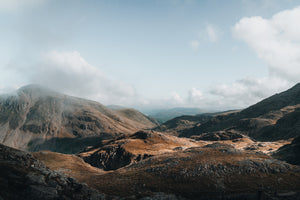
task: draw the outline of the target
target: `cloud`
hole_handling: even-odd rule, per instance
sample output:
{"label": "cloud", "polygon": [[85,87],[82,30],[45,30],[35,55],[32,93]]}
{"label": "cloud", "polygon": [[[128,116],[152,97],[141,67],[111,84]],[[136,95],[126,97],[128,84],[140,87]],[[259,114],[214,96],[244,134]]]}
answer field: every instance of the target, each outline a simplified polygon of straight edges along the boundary
{"label": "cloud", "polygon": [[189,45],[194,51],[198,51],[200,47],[201,42],[208,42],[215,43],[219,40],[221,33],[221,32],[218,27],[212,24],[208,24],[198,33],[198,37],[195,39],[191,41],[190,41]]}
{"label": "cloud", "polygon": [[199,102],[203,99],[203,95],[201,91],[195,88],[192,88],[192,89],[188,91],[188,100],[187,98],[188,103],[192,104],[199,103],[201,103]]}
{"label": "cloud", "polygon": [[[264,77],[247,77],[225,84],[219,84],[212,86],[206,91],[199,93],[201,98],[198,98],[196,90],[194,88],[189,92],[187,101],[200,107],[213,108],[244,108],[278,92],[284,91],[296,83],[300,81],[300,6],[293,9],[282,11],[274,15],[269,20],[260,16],[249,17],[245,17],[239,20],[234,26],[232,30],[235,37],[245,42],[266,65],[268,71],[268,75]],[[217,41],[217,35],[214,35],[215,31],[208,25],[206,28],[206,34],[211,42]],[[272,6],[270,1],[263,1],[265,6]]]}
{"label": "cloud", "polygon": [[218,107],[237,108],[243,108],[247,106],[255,103],[259,101],[280,91],[282,91],[291,86],[288,82],[284,80],[279,78],[272,77],[258,78],[248,77],[243,79],[235,81],[229,84],[219,84],[214,86],[209,89],[208,93],[218,100],[216,103]]}
{"label": "cloud", "polygon": [[200,46],[200,42],[197,40],[192,40],[190,43],[190,45],[194,51],[198,51],[198,50]]}
{"label": "cloud", "polygon": [[77,51],[66,52],[51,51],[41,55],[39,60],[36,64],[24,67],[11,66],[10,70],[15,77],[19,74],[26,78],[23,82],[23,84],[34,83],[46,86],[60,92],[85,98],[96,100],[104,104],[110,104],[131,105],[139,102],[140,100],[133,86],[118,80],[113,80],[109,78],[98,68],[88,63]]}
{"label": "cloud", "polygon": [[[269,19],[265,19],[259,16],[242,18],[233,28],[233,34],[239,39],[247,43],[248,46],[253,49],[259,58],[265,62],[268,69],[268,76],[259,78],[255,77],[248,77],[225,84],[219,84],[212,86],[206,91],[202,92],[199,99],[196,91],[194,88],[188,93],[188,101],[201,107],[222,108],[244,108],[278,92],[285,90],[300,81],[300,6],[291,10],[286,10],[278,13]],[[210,31],[211,41],[215,41],[214,31],[208,26],[206,29],[207,36]]]}
{"label": "cloud", "polygon": [[287,10],[277,13],[270,19],[265,19],[259,16],[246,18],[243,18],[234,26],[233,31],[236,37],[246,42],[265,63],[267,64],[270,76],[278,77],[291,82],[298,82],[300,78],[300,6],[291,10]]}
{"label": "cloud", "polygon": [[210,24],[206,26],[206,33],[210,42],[217,42],[219,36],[218,33],[219,35],[217,28]]}
{"label": "cloud", "polygon": [[0,0],[0,12],[13,12],[28,8],[34,7],[42,4],[48,0]]}
{"label": "cloud", "polygon": [[178,104],[176,105],[180,104],[179,105],[184,103],[184,99],[178,94],[179,93],[173,92],[171,96],[171,101],[175,103],[173,104]]}

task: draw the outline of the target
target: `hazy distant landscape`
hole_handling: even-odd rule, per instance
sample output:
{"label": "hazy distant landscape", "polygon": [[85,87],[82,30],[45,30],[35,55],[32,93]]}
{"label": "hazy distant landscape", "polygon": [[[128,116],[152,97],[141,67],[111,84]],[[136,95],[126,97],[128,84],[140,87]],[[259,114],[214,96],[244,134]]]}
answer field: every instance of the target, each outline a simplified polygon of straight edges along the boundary
{"label": "hazy distant landscape", "polygon": [[300,199],[300,6],[300,0],[249,0],[243,1],[187,0],[111,1],[22,0],[0,1],[0,22],[1,27],[0,66],[0,200],[131,200],[135,199],[148,200],[241,200],[289,200]]}

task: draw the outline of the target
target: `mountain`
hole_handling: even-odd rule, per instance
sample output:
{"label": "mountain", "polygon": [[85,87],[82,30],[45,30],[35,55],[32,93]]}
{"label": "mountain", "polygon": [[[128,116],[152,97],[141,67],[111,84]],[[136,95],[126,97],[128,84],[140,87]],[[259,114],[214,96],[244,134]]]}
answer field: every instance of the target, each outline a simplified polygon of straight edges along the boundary
{"label": "mountain", "polygon": [[164,132],[170,133],[178,136],[182,130],[183,130],[194,127],[196,125],[201,124],[209,120],[212,116],[208,115],[197,115],[193,116],[189,115],[185,115],[177,117],[176,117],[172,119],[165,122],[159,126],[155,128],[154,129],[154,130]]}
{"label": "mountain", "polygon": [[[21,88],[13,95],[0,96],[0,142],[19,148],[35,152],[27,153],[0,144],[0,199],[163,199],[294,199],[300,199],[300,193],[299,139],[300,84],[285,92],[277,94],[246,109],[219,113],[213,113],[190,116],[181,116],[168,121],[156,128],[158,122],[134,109],[122,108],[112,110],[96,102],[65,95],[34,85]],[[72,155],[57,152],[72,153]]]}
{"label": "mountain", "polygon": [[127,108],[122,106],[116,105],[108,105],[107,107],[115,111],[120,115],[127,118],[145,125],[147,127],[153,127],[153,123],[154,124],[157,126],[159,125],[159,122],[152,117],[144,114],[139,111],[132,108]]}
{"label": "mountain", "polygon": [[300,84],[297,84],[288,90],[278,94],[276,94],[250,107],[240,111],[229,113],[225,113],[215,116],[199,126],[195,126],[182,132],[180,136],[185,137],[189,137],[193,135],[200,135],[204,133],[210,133],[218,131],[233,131],[250,136],[251,137],[258,140],[276,140],[293,138],[300,135]]}
{"label": "mountain", "polygon": [[195,115],[200,114],[204,112],[205,111],[199,108],[191,108],[177,107],[179,108],[163,109],[157,109],[149,111],[146,113],[148,114],[159,122],[162,123],[163,123],[176,117],[184,115]]}
{"label": "mountain", "polygon": [[34,151],[47,148],[54,151],[64,145],[59,142],[67,138],[73,139],[67,141],[73,141],[76,139],[91,137],[113,137],[120,134],[129,134],[140,129],[148,128],[152,128],[156,126],[156,122],[150,120],[148,117],[137,111],[133,110],[128,114],[112,110],[97,102],[65,95],[37,85],[31,85],[20,88],[15,94],[0,96],[0,143],[13,147],[21,149]]}
{"label": "mountain", "polygon": [[213,113],[206,113],[194,115],[184,115],[177,117],[176,117],[165,122],[159,126],[154,128],[153,130],[170,133],[170,134],[175,135],[177,136],[181,134],[181,132],[187,129],[193,128],[195,126],[199,126],[204,123],[211,119],[214,116],[221,114],[236,112],[237,111],[231,110],[230,111],[226,111]]}
{"label": "mountain", "polygon": [[126,118],[132,121],[132,124],[137,123],[143,125],[145,126],[141,128],[151,128],[154,126],[158,126],[159,124],[154,118],[147,116],[140,112],[134,109],[128,108],[124,108],[126,109],[121,109],[114,112],[118,113],[121,116]]}

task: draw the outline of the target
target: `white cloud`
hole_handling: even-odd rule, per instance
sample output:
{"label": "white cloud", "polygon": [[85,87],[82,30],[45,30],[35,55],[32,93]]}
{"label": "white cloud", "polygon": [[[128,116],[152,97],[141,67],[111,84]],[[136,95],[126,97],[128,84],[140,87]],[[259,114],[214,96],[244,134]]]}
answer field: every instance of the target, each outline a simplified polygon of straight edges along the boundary
{"label": "white cloud", "polygon": [[276,14],[270,19],[265,19],[261,17],[251,17],[242,19],[234,26],[233,31],[236,36],[247,43],[268,66],[270,76],[274,76],[293,82],[298,82],[300,79],[300,13],[300,7],[297,8],[280,12]]}
{"label": "white cloud", "polygon": [[198,99],[189,93],[189,101],[199,106],[219,108],[242,108],[255,103],[273,94],[287,89],[300,80],[300,7],[293,9],[280,12],[276,14],[270,19],[265,19],[259,16],[246,18],[242,18],[233,28],[233,32],[235,36],[244,41],[253,49],[260,59],[262,59],[267,65],[269,73],[268,76],[260,78],[249,77],[238,80],[228,84],[219,84],[212,86],[209,90],[204,92],[201,99]]}
{"label": "white cloud", "polygon": [[195,88],[192,88],[192,89],[188,91],[188,100],[187,98],[188,103],[194,104],[201,103],[199,102],[203,99],[203,95],[201,91]]}
{"label": "white cloud", "polygon": [[13,12],[18,11],[23,9],[32,7],[40,5],[48,0],[0,0],[0,12]]}
{"label": "white cloud", "polygon": [[175,105],[176,103],[178,105],[179,104],[183,104],[184,103],[184,99],[178,94],[179,93],[173,92],[171,96],[171,101],[173,101]]}
{"label": "white cloud", "polygon": [[200,47],[200,45],[202,41],[207,42],[215,43],[219,40],[221,33],[220,29],[216,26],[212,24],[207,24],[198,34],[197,38],[189,42],[189,46],[195,51],[198,51]]}
{"label": "white cloud", "polygon": [[77,52],[62,52],[52,51],[43,55],[41,60],[35,70],[35,73],[31,76],[31,80],[40,84],[47,85],[59,91],[66,92],[76,96],[80,96],[97,100],[105,104],[128,104],[135,100],[136,96],[136,90],[130,85],[117,80],[112,80],[106,77],[101,70],[90,64]]}
{"label": "white cloud", "polygon": [[17,67],[17,65],[13,65],[8,69],[11,73],[10,77],[18,77],[22,74],[23,80],[21,86],[25,84],[34,83],[46,86],[60,92],[72,95],[95,100],[105,104],[110,104],[131,105],[141,103],[142,101],[138,96],[133,86],[118,80],[113,80],[109,78],[98,68],[88,63],[77,51],[65,52],[51,51],[41,55],[39,60],[36,64],[25,67]]}
{"label": "white cloud", "polygon": [[209,94],[214,96],[215,99],[218,99],[218,107],[238,108],[242,108],[249,105],[253,104],[263,99],[276,93],[277,92],[282,91],[291,86],[288,82],[284,80],[279,78],[271,77],[260,78],[246,77],[248,78],[241,79],[229,84],[219,84],[212,87],[208,92]]}
{"label": "white cloud", "polygon": [[[242,18],[233,28],[233,32],[236,37],[247,43],[248,46],[253,49],[259,58],[265,62],[268,69],[268,76],[259,78],[255,77],[246,77],[231,83],[214,85],[207,91],[202,92],[199,98],[195,89],[192,89],[189,93],[187,102],[203,107],[226,108],[242,108],[255,103],[275,93],[283,91],[300,81],[300,6],[291,10],[287,10],[277,13],[268,20],[260,16]],[[217,35],[214,35],[215,31],[207,25],[206,34],[209,35],[212,42],[217,40]],[[269,5],[270,1],[265,1],[265,5]]]}
{"label": "white cloud", "polygon": [[198,50],[200,46],[200,42],[197,40],[192,40],[190,43],[190,45],[194,51],[198,51]]}
{"label": "white cloud", "polygon": [[210,24],[206,26],[206,33],[210,42],[217,42],[219,35],[218,31],[216,27]]}

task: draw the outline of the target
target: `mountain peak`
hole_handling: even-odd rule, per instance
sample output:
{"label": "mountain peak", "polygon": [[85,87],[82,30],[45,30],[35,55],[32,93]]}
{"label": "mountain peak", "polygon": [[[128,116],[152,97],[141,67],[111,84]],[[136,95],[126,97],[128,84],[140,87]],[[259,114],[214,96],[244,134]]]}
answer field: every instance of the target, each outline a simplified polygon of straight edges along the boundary
{"label": "mountain peak", "polygon": [[31,84],[22,87],[17,90],[17,94],[20,96],[21,95],[25,95],[29,97],[33,100],[37,99],[44,96],[49,96],[60,97],[64,95],[60,93],[52,90],[52,89],[49,88],[41,85],[35,84]]}

